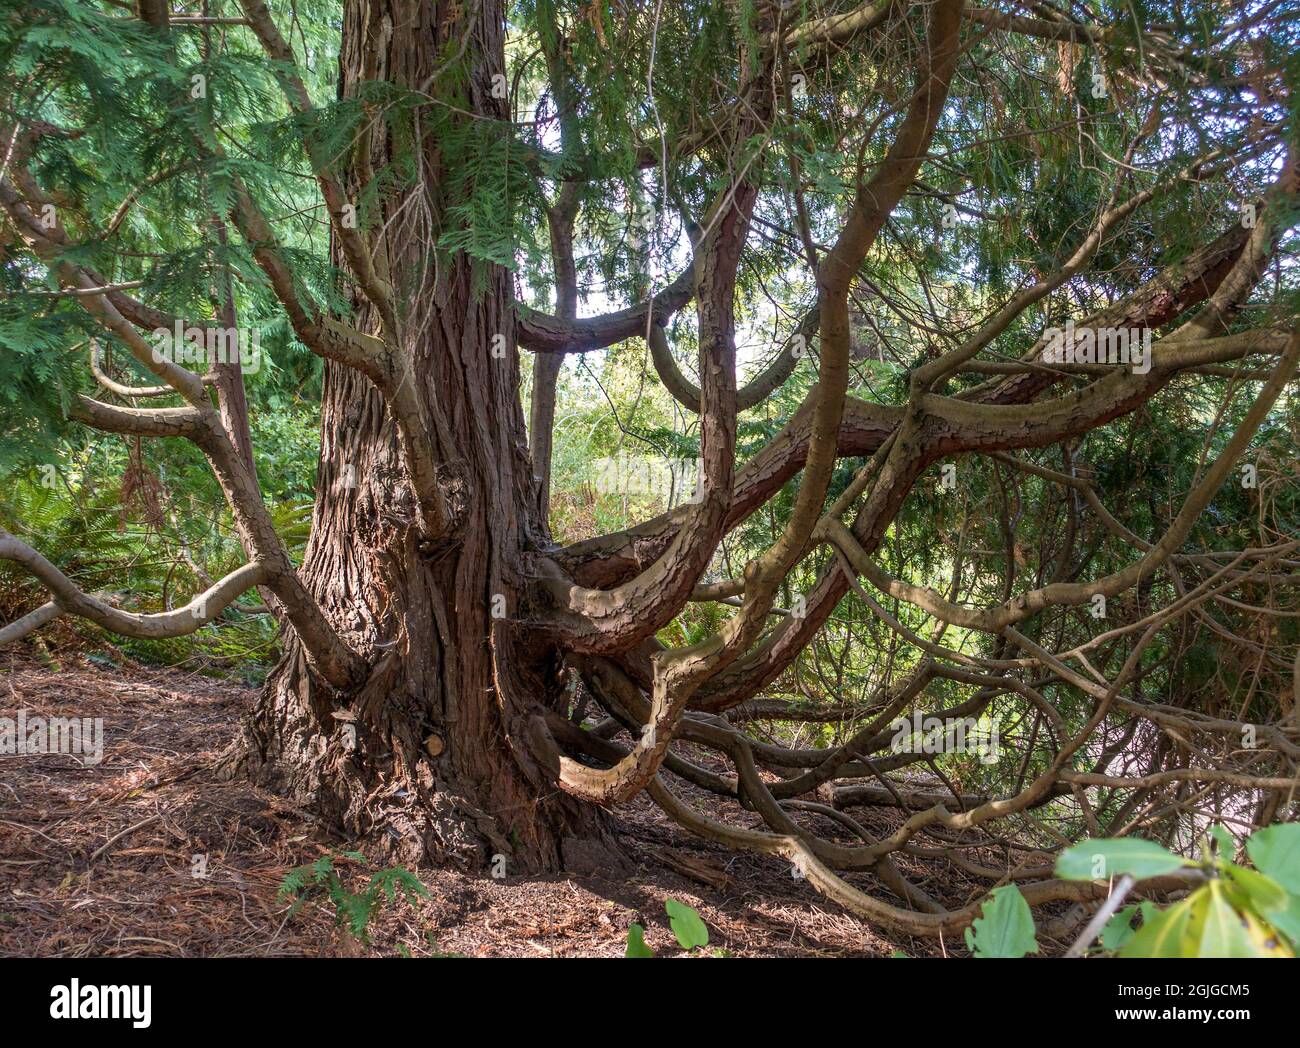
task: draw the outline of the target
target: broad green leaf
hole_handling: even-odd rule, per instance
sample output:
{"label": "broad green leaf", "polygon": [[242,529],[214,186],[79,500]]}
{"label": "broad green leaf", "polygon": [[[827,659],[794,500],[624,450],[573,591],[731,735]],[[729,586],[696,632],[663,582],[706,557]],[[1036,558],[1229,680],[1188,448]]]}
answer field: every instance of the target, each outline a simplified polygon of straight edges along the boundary
{"label": "broad green leaf", "polygon": [[629,926],[625,956],[629,958],[651,958],[655,956],[644,940],[644,929],[640,924],[634,923]]}
{"label": "broad green leaf", "polygon": [[1072,880],[1102,880],[1127,874],[1139,880],[1169,874],[1189,864],[1188,860],[1172,854],[1158,844],[1137,838],[1086,840],[1065,850],[1057,857],[1056,874],[1062,878]]}
{"label": "broad green leaf", "polygon": [[1300,823],[1286,823],[1270,826],[1257,831],[1247,840],[1246,851],[1258,870],[1270,877],[1285,889],[1295,895],[1300,895]]}
{"label": "broad green leaf", "polygon": [[1100,937],[1102,947],[1109,951],[1117,951],[1122,947],[1137,933],[1132,924],[1133,919],[1139,910],[1139,906],[1134,904],[1122,908],[1113,915],[1103,927]]}
{"label": "broad green leaf", "polygon": [[1260,872],[1233,864],[1229,864],[1226,869],[1231,882],[1249,902],[1250,906],[1262,915],[1277,910],[1286,910],[1289,898],[1288,893],[1274,879]]}
{"label": "broad green leaf", "polygon": [[1152,957],[1167,958],[1184,956],[1184,942],[1193,907],[1204,889],[1199,890],[1163,912],[1147,901],[1140,905],[1144,923],[1119,952],[1119,957]]}
{"label": "broad green leaf", "polygon": [[665,903],[665,908],[670,920],[670,926],[681,946],[688,950],[709,945],[709,930],[695,909],[672,898],[668,898]]}
{"label": "broad green leaf", "polygon": [[1205,886],[1206,901],[1195,908],[1188,926],[1188,939],[1194,956],[1205,957],[1244,957],[1253,955],[1243,920],[1227,899],[1218,881],[1211,881]]}
{"label": "broad green leaf", "polygon": [[1216,880],[1210,882],[1195,894],[1205,896],[1204,902],[1194,908],[1187,927],[1187,945],[1190,956],[1224,958],[1284,956],[1289,952],[1255,916],[1241,912],[1233,906],[1222,883]]}
{"label": "broad green leaf", "polygon": [[1300,948],[1300,898],[1293,895],[1288,895],[1288,904],[1285,908],[1271,911],[1265,914],[1269,924],[1287,939],[1293,949]]}
{"label": "broad green leaf", "polygon": [[1295,952],[1290,943],[1271,925],[1263,921],[1252,913],[1244,913],[1243,917],[1248,935],[1255,951],[1252,956],[1272,958],[1295,958]]}
{"label": "broad green leaf", "polygon": [[1228,867],[1228,874],[1240,897],[1239,902],[1264,918],[1268,924],[1283,934],[1293,945],[1300,941],[1300,897],[1289,894],[1274,879],[1256,871],[1233,864]]}
{"label": "broad green leaf", "polygon": [[966,942],[976,957],[1019,957],[1039,951],[1031,912],[1027,903],[1017,887],[1013,885],[1006,885],[994,890],[982,907],[981,914],[966,931]]}

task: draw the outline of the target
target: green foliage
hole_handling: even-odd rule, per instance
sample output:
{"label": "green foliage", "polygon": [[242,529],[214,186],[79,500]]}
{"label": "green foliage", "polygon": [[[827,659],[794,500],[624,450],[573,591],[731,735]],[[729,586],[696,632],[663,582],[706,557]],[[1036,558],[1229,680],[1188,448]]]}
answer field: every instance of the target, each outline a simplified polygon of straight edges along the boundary
{"label": "green foliage", "polygon": [[1021,957],[1028,953],[1038,953],[1039,947],[1035,935],[1032,915],[1028,903],[1015,885],[1005,885],[994,890],[982,907],[981,916],[965,929],[965,940],[975,957]]}
{"label": "green foliage", "polygon": [[[709,931],[703,920],[695,909],[669,896],[665,901],[665,909],[669,919],[670,927],[682,949],[689,951],[707,947],[709,943]],[[629,925],[625,957],[648,958],[656,956],[644,939],[644,927],[637,922]],[[713,956],[730,956],[726,951],[716,950]]]}
{"label": "green foliage", "polygon": [[505,128],[485,122],[473,121],[462,127],[449,128],[441,138],[453,155],[451,170],[455,177],[450,187],[455,201],[447,212],[454,223],[439,239],[439,246],[449,252],[462,252],[479,261],[514,269],[517,246],[517,213],[524,190],[531,182],[525,162],[526,151],[514,141]]}
{"label": "green foliage", "polygon": [[670,927],[682,948],[688,950],[707,946],[709,942],[708,928],[696,910],[688,905],[670,897],[665,902],[665,908],[670,920]]}
{"label": "green foliage", "polygon": [[[245,561],[218,486],[193,448],[173,443],[152,445],[148,459],[118,437],[93,435],[79,440],[59,439],[55,453],[8,473],[0,487],[0,524],[38,550],[81,587],[129,610],[156,611],[182,603]],[[115,637],[82,620],[65,619],[90,645],[115,647],[132,658],[152,664],[195,666],[202,670],[237,674],[251,683],[260,682],[278,654],[278,629],[272,617],[248,610],[257,594],[251,593],[197,633],[169,639],[143,640]],[[319,438],[316,419],[296,405],[286,403],[279,409],[252,418],[256,457],[273,524],[294,559],[301,556],[310,531],[315,467]],[[8,618],[46,601],[45,589],[22,569],[0,560],[0,611]]]}
{"label": "green foliage", "polygon": [[1270,877],[1290,893],[1300,896],[1300,825],[1289,823],[1262,828],[1254,832],[1246,843],[1247,854],[1258,870]]}
{"label": "green foliage", "polygon": [[1117,951],[1120,957],[1174,958],[1201,957],[1239,958],[1250,957],[1294,957],[1293,949],[1256,911],[1250,898],[1233,892],[1223,880],[1213,879],[1184,899],[1162,911],[1148,902],[1141,905],[1142,925]]}
{"label": "green foliage", "polygon": [[1135,935],[1135,929],[1132,924],[1133,918],[1140,912],[1140,906],[1135,904],[1123,907],[1114,914],[1103,927],[1100,936],[1100,941],[1103,949],[1112,952],[1118,951],[1122,947]]}
{"label": "green foliage", "polygon": [[[1101,949],[1122,957],[1291,957],[1300,943],[1300,894],[1295,861],[1300,852],[1300,824],[1286,823],[1257,830],[1245,844],[1255,869],[1233,862],[1233,838],[1218,826],[1212,833],[1218,849],[1196,862],[1170,853],[1152,843],[1126,839],[1086,841],[1063,852],[1057,861],[1057,876],[1077,880],[1096,880],[1094,856],[1105,866],[1105,878],[1127,874],[1139,880],[1163,875],[1193,865],[1205,876],[1204,883],[1164,910],[1148,901],[1119,910],[1102,928]],[[1141,916],[1140,928],[1133,928],[1134,916]]]}
{"label": "green foliage", "polygon": [[1068,848],[1058,856],[1056,867],[1057,875],[1066,879],[1081,880],[1094,880],[1111,878],[1128,874],[1139,880],[1173,873],[1189,863],[1180,856],[1173,855],[1156,843],[1138,838],[1121,838],[1086,841]]}
{"label": "green foliage", "polygon": [[[1204,875],[1204,882],[1180,900],[1163,909],[1149,901],[1127,905],[1110,917],[1100,932],[1100,950],[1119,957],[1293,957],[1300,942],[1300,882],[1295,861],[1300,852],[1300,824],[1286,823],[1257,830],[1245,844],[1256,869],[1233,863],[1233,838],[1218,826],[1210,833],[1218,846],[1197,862],[1171,853],[1152,842],[1126,838],[1083,841],[1059,854],[1055,874],[1067,880],[1093,880],[1126,876],[1139,880],[1162,876],[1193,866]],[[994,889],[978,917],[965,931],[966,943],[975,956],[1017,957],[1039,949],[1028,903],[1013,884]]]}
{"label": "green foliage", "polygon": [[629,958],[646,958],[655,957],[652,949],[644,942],[644,928],[639,923],[634,923],[629,926],[625,956]]}
{"label": "green foliage", "polygon": [[291,901],[289,915],[293,916],[310,900],[323,896],[335,906],[335,923],[363,942],[369,942],[368,924],[383,902],[392,904],[402,897],[412,904],[420,897],[429,897],[429,892],[415,874],[403,867],[390,867],[374,872],[363,891],[357,893],[347,892],[335,867],[336,859],[346,859],[368,866],[361,852],[350,851],[332,855],[324,855],[312,863],[292,869],[283,879],[277,897]]}
{"label": "green foliage", "polygon": [[[118,563],[134,552],[134,544],[121,528],[121,504],[116,491],[74,484],[50,466],[37,471],[30,471],[11,477],[0,499],[0,525],[25,537],[35,548],[47,550],[57,567],[84,586],[94,589],[111,583],[120,570]],[[9,588],[36,589],[26,575],[8,562],[0,561],[0,578],[5,578]]]}

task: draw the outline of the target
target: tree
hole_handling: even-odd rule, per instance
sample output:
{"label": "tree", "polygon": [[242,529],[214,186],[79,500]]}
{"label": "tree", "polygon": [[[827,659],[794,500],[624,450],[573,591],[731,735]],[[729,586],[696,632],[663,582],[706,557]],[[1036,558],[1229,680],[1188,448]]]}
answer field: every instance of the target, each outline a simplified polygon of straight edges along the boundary
{"label": "tree", "polygon": [[[116,379],[96,362],[97,395],[61,371],[68,418],[110,433],[191,441],[216,475],[248,562],[177,609],[131,613],[81,589],[26,541],[0,532],[0,552],[47,585],[52,600],[0,631],[6,644],[67,613],[131,636],[197,630],[255,586],[284,627],[284,649],[229,767],[312,806],[327,822],[407,860],[543,871],[562,867],[568,841],[609,840],[606,810],[644,793],[684,827],[732,846],[777,855],[850,910],[916,934],[951,932],[975,919],[979,904],[949,911],[902,875],[894,858],[991,836],[993,823],[1067,800],[1118,819],[1170,785],[1179,814],[1196,821],[1186,790],[1228,783],[1269,821],[1285,813],[1297,749],[1279,696],[1246,759],[1226,745],[1247,719],[1173,707],[1143,693],[1164,661],[1150,647],[1214,594],[1294,584],[1289,537],[1224,548],[1203,521],[1263,427],[1280,425],[1300,357],[1293,244],[1297,195],[1295,29],[1277,6],[1088,5],[923,3],[601,5],[384,0],[309,8],[254,0],[206,4],[198,16],[69,0],[40,0],[4,14],[3,223],[11,343],[86,338],[127,363]],[[627,529],[560,546],[548,521],[555,402],[565,357],[644,339],[659,382],[699,424],[697,497]],[[298,565],[275,530],[254,465],[239,345],[240,307],[286,318],[294,339],[324,361],[320,457],[310,543]],[[943,512],[927,493],[1008,470],[1039,483],[1037,580],[1018,586],[1016,525],[1003,516],[1006,570],[963,591],[959,549],[947,593],[882,566],[889,535]],[[1172,510],[1149,506],[1149,539],[1118,521],[1074,454],[1083,440],[1191,385],[1212,391],[1212,439]],[[743,716],[804,716],[753,701],[793,673],[851,593],[891,654],[865,722],[830,748],[783,747],[745,730]],[[874,759],[933,685],[965,690],[945,717],[977,717],[1008,700],[1033,727],[1022,765],[986,792],[899,790],[884,772],[934,762],[923,748]],[[761,294],[780,301],[769,357],[740,382],[737,333]],[[1014,872],[1030,905],[1098,897],[1103,885],[1054,879],[1030,861]],[[799,403],[773,438],[740,462],[744,412],[791,394]],[[760,815],[763,831],[709,818],[675,794],[670,774]],[[715,578],[727,537],[779,503],[770,533],[730,578]],[[693,602],[729,602],[716,632],[681,646],[659,639]],[[1089,611],[1129,593],[1139,600],[1093,667]],[[864,397],[856,362],[867,339],[899,366],[894,390]],[[882,834],[838,810],[855,803],[896,808],[904,817]],[[604,714],[584,726],[570,716],[573,685]],[[855,887],[853,871],[873,871],[900,902]],[[688,758],[677,742],[704,747],[733,772]],[[1114,772],[1123,754],[1152,758],[1144,775]],[[528,430],[520,394],[527,353],[532,357]],[[1059,450],[1060,470],[1032,461],[1033,449]],[[680,358],[695,343],[695,379]]]}

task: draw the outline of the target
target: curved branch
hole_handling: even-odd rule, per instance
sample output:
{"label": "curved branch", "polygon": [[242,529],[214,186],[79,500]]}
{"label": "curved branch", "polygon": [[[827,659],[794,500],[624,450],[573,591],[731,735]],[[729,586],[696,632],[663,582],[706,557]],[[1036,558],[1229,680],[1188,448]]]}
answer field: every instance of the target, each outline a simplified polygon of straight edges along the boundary
{"label": "curved branch", "polygon": [[520,347],[538,353],[581,353],[604,348],[629,338],[645,335],[650,326],[664,324],[690,301],[694,294],[695,268],[693,264],[682,272],[662,291],[635,305],[595,317],[568,319],[547,314],[520,303],[515,304],[518,317],[517,334]]}
{"label": "curved branch", "polygon": [[[787,380],[797,366],[820,323],[820,311],[815,307],[807,313],[794,333],[787,338],[772,361],[737,393],[737,409],[741,411],[750,409],[768,397]],[[673,356],[663,326],[652,324],[647,339],[656,371],[668,392],[684,407],[698,414],[700,407],[700,389],[684,375]]]}
{"label": "curved branch", "polygon": [[934,589],[896,580],[873,561],[849,529],[833,518],[826,520],[826,536],[836,545],[856,570],[883,592],[921,608],[945,623],[994,634],[1051,606],[1086,604],[1098,594],[1113,598],[1152,574],[1178,549],[1239,460],[1275,402],[1300,365],[1300,333],[1298,329],[1269,380],[1264,385],[1229,441],[1196,487],[1186,497],[1174,521],[1157,542],[1149,547],[1142,557],[1114,573],[1086,582],[1057,582],[1022,593],[991,609],[974,609],[955,604]]}
{"label": "curved branch", "polygon": [[0,648],[23,638],[63,614],[63,608],[55,601],[50,601],[6,626],[0,628]]}
{"label": "curved branch", "polygon": [[[226,576],[179,608],[152,614],[124,612],[83,591],[40,553],[0,527],[0,557],[20,564],[40,580],[54,595],[53,604],[61,611],[79,615],[119,635],[144,639],[156,639],[188,635],[212,621],[244,592],[267,581],[268,573],[263,565],[256,563],[247,564]],[[14,623],[0,634],[0,641],[17,639],[55,616],[48,604]]]}
{"label": "curved branch", "polygon": [[[175,395],[177,390],[169,385],[145,387],[136,387],[125,385],[114,380],[103,370],[101,346],[98,339],[92,338],[89,343],[90,365],[93,375],[100,386],[119,397],[144,399]],[[212,383],[216,378],[210,373],[202,376],[201,379],[205,385]]]}
{"label": "curved branch", "polygon": [[190,407],[151,409],[125,408],[104,403],[78,394],[68,410],[69,418],[103,431],[141,436],[194,438],[203,417],[199,411]]}

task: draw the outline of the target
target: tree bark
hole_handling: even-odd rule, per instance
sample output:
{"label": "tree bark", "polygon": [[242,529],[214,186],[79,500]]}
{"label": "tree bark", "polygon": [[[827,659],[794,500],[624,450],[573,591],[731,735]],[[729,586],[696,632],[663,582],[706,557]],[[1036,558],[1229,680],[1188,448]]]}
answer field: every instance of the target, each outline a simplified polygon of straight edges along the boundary
{"label": "tree bark", "polygon": [[[445,162],[435,134],[419,140],[422,179],[365,222],[380,276],[393,286],[401,341],[412,365],[404,376],[430,421],[439,486],[452,512],[454,530],[432,543],[422,534],[394,423],[379,390],[359,372],[330,361],[325,368],[320,459],[313,530],[300,575],[343,636],[373,667],[368,681],[350,695],[336,692],[311,673],[293,637],[247,724],[243,763],[257,781],[314,808],[330,827],[373,843],[369,854],[412,864],[425,861],[499,873],[560,869],[572,842],[610,846],[604,815],[555,789],[557,754],[541,726],[546,710],[562,710],[566,698],[560,653],[533,640],[525,650],[516,624],[529,616],[525,557],[549,541],[526,439],[519,389],[515,324],[507,271],[463,256],[432,258],[435,230],[448,227]],[[492,91],[493,75],[504,70],[502,5],[348,0],[340,58],[342,95],[353,96],[362,81],[379,79],[435,93],[425,82],[468,36],[465,66],[472,72],[455,105],[499,121],[509,116]],[[345,183],[350,194],[393,156],[381,129],[362,140]],[[376,333],[381,321],[360,298],[355,318]]]}
{"label": "tree bark", "polygon": [[[533,363],[533,382],[529,431],[534,472],[539,484],[538,504],[542,519],[547,521],[549,512],[554,420],[559,376],[564,360],[563,354],[536,354]],[[564,182],[556,203],[547,214],[557,292],[556,317],[572,321],[577,316],[577,281],[573,242],[577,200],[576,183]]]}

